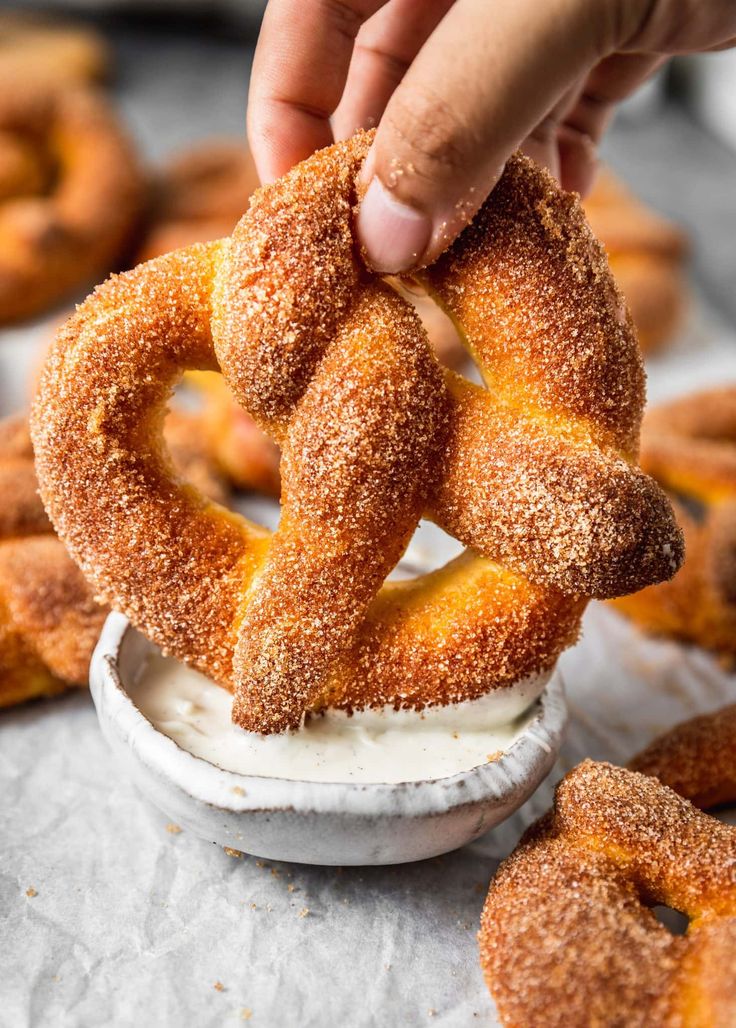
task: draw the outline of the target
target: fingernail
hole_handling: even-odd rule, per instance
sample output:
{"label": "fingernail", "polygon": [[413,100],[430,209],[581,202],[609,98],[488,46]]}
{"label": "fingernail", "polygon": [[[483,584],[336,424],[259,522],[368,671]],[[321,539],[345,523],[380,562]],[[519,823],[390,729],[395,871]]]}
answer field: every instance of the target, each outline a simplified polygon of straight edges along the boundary
{"label": "fingernail", "polygon": [[364,196],[357,216],[357,230],[368,264],[379,273],[396,274],[414,267],[425,250],[430,240],[432,224],[428,216],[398,201],[383,185],[378,178],[374,176]]}

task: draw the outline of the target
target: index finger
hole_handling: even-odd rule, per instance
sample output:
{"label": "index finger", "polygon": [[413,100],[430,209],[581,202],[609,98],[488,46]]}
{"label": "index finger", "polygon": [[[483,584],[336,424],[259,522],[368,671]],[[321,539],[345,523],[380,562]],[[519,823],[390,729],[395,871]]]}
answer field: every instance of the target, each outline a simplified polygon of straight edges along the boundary
{"label": "index finger", "polygon": [[267,182],[281,176],[294,164],[334,140],[329,120],[343,93],[356,36],[362,24],[388,0],[271,0],[265,13],[254,60],[248,103],[248,127],[249,141],[261,180]]}

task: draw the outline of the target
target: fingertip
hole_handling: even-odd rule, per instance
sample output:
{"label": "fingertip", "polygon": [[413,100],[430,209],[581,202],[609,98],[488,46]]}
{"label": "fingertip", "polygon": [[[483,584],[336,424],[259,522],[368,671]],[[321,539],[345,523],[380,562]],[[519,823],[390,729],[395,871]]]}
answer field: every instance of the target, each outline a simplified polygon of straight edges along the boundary
{"label": "fingertip", "polygon": [[364,258],[369,267],[381,274],[397,274],[404,273],[416,267],[430,242],[432,234],[432,222],[429,216],[398,200],[375,174],[364,193],[357,215],[356,227]]}
{"label": "fingertip", "polygon": [[579,193],[584,199],[591,190],[599,165],[599,157],[596,145],[591,136],[567,126],[561,126],[558,138],[560,173],[560,182],[564,189]]}

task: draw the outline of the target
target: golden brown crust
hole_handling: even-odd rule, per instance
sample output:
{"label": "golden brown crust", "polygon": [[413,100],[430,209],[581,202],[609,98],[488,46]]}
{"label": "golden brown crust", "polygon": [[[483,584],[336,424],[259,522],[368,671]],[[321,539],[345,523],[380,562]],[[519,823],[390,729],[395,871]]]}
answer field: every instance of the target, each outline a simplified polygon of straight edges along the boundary
{"label": "golden brown crust", "polygon": [[[558,787],[553,810],[527,832],[519,846],[501,866],[491,886],[483,912],[479,937],[482,967],[504,1025],[522,1028],[538,1024],[571,1027],[592,1025],[628,1028],[730,1025],[736,1018],[736,831],[703,813],[652,778],[607,764],[585,761],[566,776]],[[656,918],[649,907],[660,903],[685,913],[691,920],[688,936],[674,936]],[[715,956],[720,956],[717,975],[707,967]]]}
{"label": "golden brown crust", "polygon": [[[108,611],[93,600],[93,592],[53,531],[39,497],[27,420],[20,415],[0,421],[0,628],[0,708],[42,696],[50,696],[87,683],[89,662]],[[177,471],[201,490],[222,499],[226,494],[224,486],[210,467],[196,420],[172,413],[167,421],[166,436]]]}
{"label": "golden brown crust", "polygon": [[0,322],[36,314],[111,267],[120,256],[138,217],[142,196],[142,178],[129,141],[103,97],[79,88],[60,89],[52,86],[1,80],[0,85],[0,152],[5,144],[14,148],[18,140],[30,153],[39,170],[37,190],[29,194],[26,181],[18,194],[9,194],[8,181],[0,206]]}
{"label": "golden brown crust", "polygon": [[[723,387],[686,396],[648,411],[644,421],[641,458],[644,469],[675,494],[674,506],[685,537],[686,561],[673,580],[616,600],[616,607],[650,632],[691,641],[719,653],[729,660],[736,657],[736,387]],[[687,505],[688,501],[705,506],[694,513]]]}
{"label": "golden brown crust", "polygon": [[628,765],[634,770],[652,776],[702,809],[736,801],[736,705],[732,705],[681,723],[657,738]]}
{"label": "golden brown crust", "polygon": [[633,318],[642,351],[646,354],[653,353],[668,343],[682,324],[687,307],[688,290],[684,272],[684,262],[689,248],[687,236],[681,228],[652,211],[634,196],[607,168],[598,175],[591,193],[584,202],[586,215],[594,233],[606,249],[611,270],[625,297]]}
{"label": "golden brown crust", "polygon": [[74,686],[85,685],[91,653],[104,621],[105,611],[93,601],[91,590],[60,542],[55,539],[39,498],[27,421],[19,416],[0,422],[0,640],[0,708],[40,696],[50,696]]}
{"label": "golden brown crust", "polygon": [[[64,327],[48,364],[34,416],[34,439],[45,502],[59,531],[95,588],[167,650],[235,690],[234,717],[243,727],[266,732],[297,726],[306,709],[384,704],[415,707],[467,699],[552,667],[561,650],[575,638],[586,595],[609,594],[670,575],[679,563],[682,544],[663,494],[633,465],[643,396],[643,371],[623,305],[577,203],[525,158],[514,158],[478,220],[424,277],[471,341],[477,362],[495,375],[487,393],[438,366],[414,310],[361,264],[353,241],[354,181],[371,137],[362,135],[317,154],[255,198],[231,239],[170,254],[103,285]],[[170,480],[157,437],[166,399],[179,374],[186,369],[215,370],[218,362],[238,400],[282,448],[282,519],[273,537],[207,503]],[[477,550],[430,576],[378,588],[401,554],[423,511]]]}

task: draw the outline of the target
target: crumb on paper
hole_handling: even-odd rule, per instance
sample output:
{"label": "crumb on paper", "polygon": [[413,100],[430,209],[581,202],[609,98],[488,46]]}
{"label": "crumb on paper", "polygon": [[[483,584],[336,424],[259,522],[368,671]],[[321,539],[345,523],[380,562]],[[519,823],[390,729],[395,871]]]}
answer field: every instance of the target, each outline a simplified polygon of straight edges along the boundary
{"label": "crumb on paper", "polygon": [[279,869],[275,868],[271,868],[271,875],[275,878],[279,878],[281,877],[281,873]]}
{"label": "crumb on paper", "polygon": [[227,856],[237,859],[243,858],[241,851],[226,846],[222,848]]}
{"label": "crumb on paper", "polygon": [[255,863],[258,868],[264,868],[267,866],[264,860],[256,860]]}
{"label": "crumb on paper", "polygon": [[292,883],[287,883],[287,888],[288,892],[292,893],[293,892],[297,889],[296,885]]}
{"label": "crumb on paper", "polygon": [[252,1009],[245,1007],[240,1010],[240,1019],[244,1021],[250,1020],[252,1016]]}
{"label": "crumb on paper", "polygon": [[217,992],[222,992],[226,989],[224,985],[221,981],[217,980],[213,985],[214,990],[219,991]]}
{"label": "crumb on paper", "polygon": [[37,896],[38,894],[37,890],[32,886],[27,888],[26,893],[25,893],[28,898],[32,898]]}
{"label": "crumb on paper", "polygon": [[61,980],[61,976],[57,974],[53,975],[51,980],[56,983],[60,982]]}
{"label": "crumb on paper", "polygon": [[503,755],[503,750],[497,750],[487,755],[487,760],[489,763],[494,762],[500,759]]}
{"label": "crumb on paper", "polygon": [[233,786],[231,790],[233,794],[240,796],[246,796],[246,791],[242,787],[235,785],[237,786]]}
{"label": "crumb on paper", "polygon": [[182,828],[178,825],[170,821],[166,826],[166,830],[169,834],[176,835],[182,832]]}
{"label": "crumb on paper", "polygon": [[298,914],[299,918],[305,918],[309,915],[310,911],[308,907],[305,907],[300,910]]}
{"label": "crumb on paper", "polygon": [[257,905],[255,902],[251,902],[250,907],[253,910],[258,910]]}
{"label": "crumb on paper", "polygon": [[437,1013],[436,1009],[432,1008],[429,1008],[427,1012],[428,1016],[431,1018],[435,1017]]}

